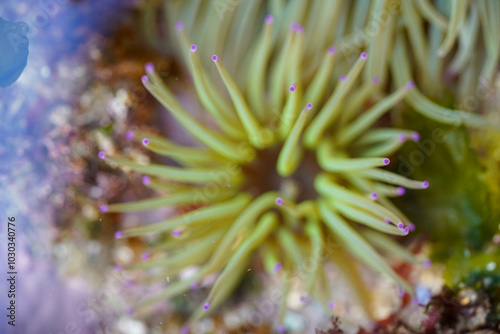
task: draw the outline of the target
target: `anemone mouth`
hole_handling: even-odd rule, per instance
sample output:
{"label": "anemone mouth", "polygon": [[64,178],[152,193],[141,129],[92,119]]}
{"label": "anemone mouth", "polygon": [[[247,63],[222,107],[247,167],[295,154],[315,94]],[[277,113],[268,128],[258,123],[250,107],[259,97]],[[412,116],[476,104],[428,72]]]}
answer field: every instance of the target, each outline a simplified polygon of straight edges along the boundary
{"label": "anemone mouth", "polygon": [[314,179],[322,170],[317,161],[315,151],[306,150],[299,165],[293,174],[286,177],[281,176],[276,169],[279,155],[283,145],[279,144],[267,149],[257,151],[255,159],[251,162],[242,166],[242,171],[245,176],[245,180],[241,191],[245,191],[256,197],[270,191],[277,191],[284,197],[298,203],[308,200],[317,200],[318,194],[314,187]]}

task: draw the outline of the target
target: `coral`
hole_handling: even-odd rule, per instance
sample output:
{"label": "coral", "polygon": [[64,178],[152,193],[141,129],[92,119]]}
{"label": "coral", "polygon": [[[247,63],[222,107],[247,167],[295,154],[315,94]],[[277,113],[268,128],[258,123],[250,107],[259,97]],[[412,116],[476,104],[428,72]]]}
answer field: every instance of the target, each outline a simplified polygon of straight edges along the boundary
{"label": "coral", "polygon": [[[151,64],[147,64],[143,84],[199,144],[196,148],[184,146],[154,134],[137,132],[129,135],[153,152],[172,159],[173,165],[143,164],[101,152],[98,156],[112,164],[143,173],[143,183],[168,195],[139,201],[101,206],[102,212],[123,212],[177,206],[178,216],[157,223],[116,232],[117,239],[155,235],[157,240],[143,256],[143,262],[123,267],[128,270],[159,270],[159,277],[178,275],[188,266],[199,266],[195,274],[175,282],[137,307],[141,308],[186,292],[210,274],[220,272],[206,300],[192,316],[192,320],[199,319],[222,303],[231,293],[247,270],[253,253],[257,251],[269,274],[282,276],[285,297],[291,287],[284,272],[298,272],[306,287],[303,302],[310,296],[321,301],[326,310],[335,306],[328,299],[328,285],[324,283],[323,261],[332,260],[341,267],[368,311],[366,292],[350,259],[353,255],[374,270],[391,278],[403,289],[412,293],[412,287],[395,273],[377,251],[416,261],[411,254],[386,235],[407,235],[413,225],[388,199],[405,194],[405,189],[426,189],[430,184],[425,181],[414,181],[381,168],[390,164],[389,157],[408,140],[419,140],[419,133],[395,128],[372,128],[376,123],[414,88],[413,82],[407,82],[391,94],[382,97],[378,88],[379,77],[363,80],[360,75],[370,56],[363,51],[349,70],[336,79],[331,77],[337,55],[334,48],[321,48],[322,58],[315,61],[306,58],[305,38],[307,31],[295,22],[289,27],[283,45],[272,42],[273,31],[280,28],[269,14],[248,58],[250,68],[245,84],[238,85],[217,55],[210,57],[220,79],[212,76],[199,58],[199,47],[190,42],[180,21],[176,27],[199,101],[211,117],[204,123],[192,117]],[[282,324],[286,298],[282,298],[279,320]],[[277,53],[274,63],[267,61],[272,53]],[[304,269],[305,259],[310,259],[308,268]]]}

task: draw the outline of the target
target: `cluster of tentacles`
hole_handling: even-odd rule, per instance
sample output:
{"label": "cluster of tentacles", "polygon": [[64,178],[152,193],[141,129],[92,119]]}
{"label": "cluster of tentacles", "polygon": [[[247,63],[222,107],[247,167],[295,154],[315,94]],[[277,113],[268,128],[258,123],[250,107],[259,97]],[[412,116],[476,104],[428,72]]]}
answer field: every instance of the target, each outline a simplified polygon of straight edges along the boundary
{"label": "cluster of tentacles", "polygon": [[[392,93],[385,96],[379,89],[381,78],[376,76],[365,79],[362,74],[372,55],[363,51],[349,68],[335,69],[338,56],[334,47],[315,46],[315,62],[310,59],[306,29],[294,23],[288,27],[283,43],[275,43],[275,34],[279,29],[272,16],[268,15],[247,59],[249,68],[244,84],[237,84],[219,56],[211,56],[213,75],[199,56],[199,47],[190,41],[180,21],[175,26],[199,102],[210,116],[206,123],[194,118],[160,77],[151,63],[146,65],[146,75],[142,79],[144,86],[166,108],[185,131],[199,142],[199,147],[187,147],[152,133],[128,133],[129,137],[139,141],[152,152],[171,158],[175,165],[143,164],[101,152],[99,157],[109,162],[144,174],[143,183],[165,194],[136,202],[113,204],[101,207],[102,212],[124,212],[176,206],[179,214],[164,221],[117,232],[115,238],[122,239],[156,234],[156,241],[143,256],[142,262],[124,266],[124,270],[154,270],[159,280],[181,274],[187,268],[195,266],[194,274],[169,284],[163,292],[149,298],[136,309],[176,296],[196,287],[209,274],[220,273],[204,303],[193,315],[192,321],[202,317],[222,303],[231,293],[251,265],[253,254],[257,253],[269,274],[290,277],[282,273],[298,272],[304,283],[306,295],[320,301],[325,308],[333,307],[325,280],[323,262],[331,260],[337,264],[355,287],[362,285],[351,257],[355,257],[374,270],[391,278],[400,288],[412,293],[412,287],[395,273],[378,252],[398,256],[415,263],[415,258],[388,235],[407,235],[415,226],[392,204],[390,198],[403,195],[406,189],[424,189],[430,185],[425,181],[414,181],[383,168],[390,164],[389,158],[408,140],[419,141],[418,133],[398,128],[373,128],[385,115],[413,91],[414,82],[405,82]],[[279,323],[283,320],[286,298],[282,298]],[[283,284],[285,297],[290,284]]]}

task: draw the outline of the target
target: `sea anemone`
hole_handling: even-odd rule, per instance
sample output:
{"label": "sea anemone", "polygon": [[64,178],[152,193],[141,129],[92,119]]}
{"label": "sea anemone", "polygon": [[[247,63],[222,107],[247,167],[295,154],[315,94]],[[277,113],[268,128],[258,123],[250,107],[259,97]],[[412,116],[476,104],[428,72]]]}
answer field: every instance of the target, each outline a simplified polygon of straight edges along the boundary
{"label": "sea anemone", "polygon": [[[417,132],[394,128],[373,128],[377,122],[383,123],[383,116],[414,89],[413,81],[406,82],[386,97],[378,89],[380,77],[365,79],[360,75],[370,56],[363,51],[347,71],[335,76],[336,49],[319,44],[312,50],[305,47],[307,30],[295,22],[289,26],[282,44],[272,38],[277,30],[273,16],[268,14],[246,60],[249,70],[244,82],[238,85],[218,54],[209,57],[218,76],[213,76],[199,56],[200,48],[189,40],[182,22],[176,23],[176,29],[198,99],[210,116],[204,122],[192,117],[149,62],[142,80],[147,90],[165,107],[188,134],[198,141],[199,147],[188,147],[151,133],[135,132],[132,136],[149,150],[172,159],[173,165],[143,164],[101,152],[98,156],[112,164],[143,173],[143,183],[167,195],[133,202],[101,206],[102,212],[123,212],[177,206],[179,214],[164,221],[116,232],[116,238],[121,239],[155,234],[162,237],[149,248],[144,261],[123,268],[127,270],[160,270],[160,277],[179,275],[186,267],[197,266],[195,274],[170,284],[163,292],[149,298],[136,309],[182,294],[209,274],[219,273],[205,301],[192,316],[193,321],[208,314],[228,297],[249,267],[252,255],[256,253],[270,275],[280,275],[287,281],[286,273],[298,272],[305,285],[306,295],[319,300],[326,309],[334,304],[328,300],[330,284],[325,284],[323,262],[333,260],[357,288],[361,282],[349,257],[353,256],[374,270],[392,279],[401,288],[412,294],[412,286],[397,275],[378,252],[399,256],[410,261],[416,261],[411,254],[387,235],[406,236],[414,225],[391,203],[390,198],[403,195],[406,189],[425,189],[429,182],[411,180],[383,168],[390,164],[389,157],[408,140],[419,140]],[[282,298],[281,310],[278,322],[282,324],[286,298]],[[291,285],[285,282],[283,296],[287,295]]]}

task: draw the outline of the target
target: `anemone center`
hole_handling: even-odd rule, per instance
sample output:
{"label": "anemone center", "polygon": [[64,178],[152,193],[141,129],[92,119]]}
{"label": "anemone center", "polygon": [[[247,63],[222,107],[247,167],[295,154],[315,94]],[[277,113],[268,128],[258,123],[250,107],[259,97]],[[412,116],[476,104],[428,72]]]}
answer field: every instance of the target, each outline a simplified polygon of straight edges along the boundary
{"label": "anemone center", "polygon": [[279,154],[282,148],[282,144],[273,147],[257,151],[256,158],[249,164],[242,166],[245,176],[245,181],[244,190],[253,195],[257,196],[269,191],[279,191],[285,198],[296,201],[298,203],[310,199],[315,199],[317,194],[314,188],[314,179],[321,169],[317,163],[314,151],[305,151],[299,166],[293,174],[287,177],[283,177],[279,175],[276,168]]}

